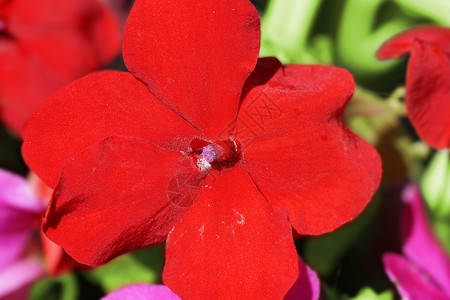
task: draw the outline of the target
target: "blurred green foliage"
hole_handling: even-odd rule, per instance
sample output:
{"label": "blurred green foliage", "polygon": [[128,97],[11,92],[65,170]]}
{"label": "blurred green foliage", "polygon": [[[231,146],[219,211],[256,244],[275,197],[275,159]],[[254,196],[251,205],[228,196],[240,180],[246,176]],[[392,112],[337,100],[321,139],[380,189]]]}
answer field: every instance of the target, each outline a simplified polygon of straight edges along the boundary
{"label": "blurred green foliage", "polygon": [[393,293],[389,291],[385,291],[381,293],[377,293],[370,288],[364,288],[359,292],[357,296],[348,299],[351,300],[393,300],[394,298]]}
{"label": "blurred green foliage", "polygon": [[163,264],[163,246],[159,245],[149,248],[143,248],[121,256],[102,266],[86,271],[68,273],[60,276],[45,278],[36,282],[31,289],[30,296],[30,300],[73,300],[80,299],[87,300],[91,299],[95,300],[112,291],[127,285],[138,283],[157,283],[161,280],[161,276]]}
{"label": "blurred green foliage", "polygon": [[8,132],[6,128],[0,124],[0,168],[4,169],[9,170],[15,173],[24,175],[27,173],[28,169],[23,160],[21,153],[21,142],[18,138],[14,137],[12,133]]}
{"label": "blurred green foliage", "polygon": [[444,150],[436,151],[427,168],[423,175],[421,183],[421,189],[426,202],[430,211],[430,215],[434,226],[435,231],[449,253],[450,253],[450,154],[448,149]]}
{"label": "blurred green foliage", "polygon": [[448,15],[450,11],[449,1],[443,0],[424,1],[420,0],[338,0],[334,1],[314,0],[272,0],[267,3],[267,8],[262,17],[262,41],[261,56],[275,56],[285,63],[316,63],[342,66],[351,71],[359,83],[367,87],[385,92],[389,91],[404,79],[404,65],[401,60],[379,61],[375,55],[377,50],[383,43],[396,34],[415,26],[426,24],[449,25],[450,21]]}

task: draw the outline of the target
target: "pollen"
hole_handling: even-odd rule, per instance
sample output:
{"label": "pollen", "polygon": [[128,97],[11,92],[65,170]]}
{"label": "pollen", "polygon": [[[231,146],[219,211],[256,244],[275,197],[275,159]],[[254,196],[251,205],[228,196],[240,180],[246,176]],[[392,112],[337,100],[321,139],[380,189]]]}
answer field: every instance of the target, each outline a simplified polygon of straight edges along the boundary
{"label": "pollen", "polygon": [[201,171],[209,171],[211,168],[211,164],[204,158],[199,158],[197,161],[197,166],[200,170]]}

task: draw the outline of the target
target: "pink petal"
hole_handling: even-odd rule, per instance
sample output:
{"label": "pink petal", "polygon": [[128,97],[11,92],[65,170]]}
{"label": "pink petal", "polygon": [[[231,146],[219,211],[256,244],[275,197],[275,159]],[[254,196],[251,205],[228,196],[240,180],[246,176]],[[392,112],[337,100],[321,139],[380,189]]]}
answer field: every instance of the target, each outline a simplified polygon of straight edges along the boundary
{"label": "pink petal", "polygon": [[[28,285],[37,279],[44,275],[44,268],[41,262],[34,258],[26,258],[18,261],[7,268],[0,271],[0,299],[5,299],[1,297],[7,297],[13,293],[25,294],[21,293],[20,289],[24,288],[28,288]],[[13,299],[18,300],[18,297]]]}
{"label": "pink petal", "polygon": [[405,205],[402,217],[403,232],[404,238],[403,251],[406,257],[419,268],[420,271],[430,276],[432,280],[438,284],[442,290],[446,292],[450,296],[450,258],[431,230],[430,224],[427,219],[424,204],[417,185],[411,184],[405,188],[402,197]]}
{"label": "pink petal", "polygon": [[448,295],[439,290],[439,288],[431,282],[427,275],[421,272],[412,264],[403,257],[397,254],[391,253],[383,254],[383,262],[388,276],[393,283],[396,284],[400,295],[406,299],[411,300],[447,300],[449,299]]}
{"label": "pink petal", "polygon": [[137,284],[133,285],[127,286],[113,292],[102,298],[102,300],[179,300],[180,298],[176,295],[167,287],[162,285]]}
{"label": "pink petal", "polygon": [[300,299],[305,300],[318,300],[320,295],[320,281],[316,273],[305,264],[299,256],[299,276],[297,280],[289,291],[284,298],[284,300],[296,300]]}
{"label": "pink petal", "polygon": [[22,253],[26,243],[30,236],[33,225],[39,218],[45,209],[37,197],[33,193],[30,187],[25,179],[21,177],[0,169],[0,270],[18,258]]}

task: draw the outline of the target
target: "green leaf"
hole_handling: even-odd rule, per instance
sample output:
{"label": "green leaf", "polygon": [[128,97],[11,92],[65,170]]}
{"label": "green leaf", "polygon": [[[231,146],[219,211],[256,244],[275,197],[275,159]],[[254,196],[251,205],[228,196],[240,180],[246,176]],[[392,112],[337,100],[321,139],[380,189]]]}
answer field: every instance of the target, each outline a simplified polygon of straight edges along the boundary
{"label": "green leaf", "polygon": [[163,261],[162,246],[155,246],[155,247],[139,249],[131,253],[125,254],[104,265],[89,271],[83,272],[83,275],[90,281],[101,286],[106,293],[115,290],[124,286],[136,283],[154,283],[159,281],[162,273]]}
{"label": "green leaf", "polygon": [[448,150],[437,151],[432,158],[423,175],[421,182],[421,189],[425,200],[430,211],[431,220],[432,220],[435,231],[449,253],[450,253],[450,155]]}
{"label": "green leaf", "polygon": [[349,248],[357,241],[359,236],[362,235],[367,226],[374,216],[377,210],[379,203],[379,199],[375,198],[371,202],[361,215],[355,220],[330,233],[312,238],[305,243],[304,251],[302,255],[307,263],[314,267],[315,270],[323,277],[331,275],[336,268],[340,260],[346,253]]}
{"label": "green leaf", "polygon": [[450,220],[438,220],[440,219],[433,221],[433,225],[436,233],[438,237],[449,254],[450,252]]}
{"label": "green leaf", "polygon": [[28,169],[24,162],[22,158],[21,153],[20,146],[21,148],[21,142],[18,138],[13,136],[4,126],[0,124],[0,168],[6,169],[24,175],[28,172]]}
{"label": "green leaf", "polygon": [[313,60],[314,55],[307,53],[307,40],[310,34],[311,29],[322,0],[271,0],[268,5],[265,13],[261,21],[261,56],[275,56],[283,63],[303,62],[306,56],[308,60]]}
{"label": "green leaf", "polygon": [[421,185],[422,192],[434,218],[439,218],[441,217],[450,216],[450,158],[448,150],[444,150],[440,151],[437,151],[427,168],[422,178]]}
{"label": "green leaf", "polygon": [[405,91],[404,87],[398,87],[387,99],[379,97],[376,93],[357,85],[355,89],[354,95],[346,107],[345,116],[346,125],[356,134],[373,145],[377,145],[385,133],[393,128],[398,127],[400,122],[400,118],[406,116],[406,110],[403,100]]}
{"label": "green leaf", "polygon": [[426,0],[428,1],[420,0],[394,0],[394,2],[413,13],[430,19],[434,21],[438,24],[444,26],[450,26],[450,20],[449,16],[450,8],[450,1],[444,0]]}
{"label": "green leaf", "polygon": [[349,300],[392,300],[395,298],[394,297],[391,291],[385,291],[381,294],[377,294],[373,289],[369,287],[364,287],[358,294],[358,295],[352,298],[349,298]]}
{"label": "green leaf", "polygon": [[[377,16],[386,0],[368,0],[364,1],[356,0],[346,0],[338,30],[337,41],[338,58],[339,62],[350,68],[354,72],[363,77],[370,77],[375,75],[384,73],[394,68],[400,62],[395,60],[382,62],[377,59],[375,54],[377,50],[382,44],[393,36],[409,28],[413,25],[411,20],[402,15],[396,16],[390,20],[386,20],[381,26],[376,26]],[[384,14],[388,13],[384,10]]]}
{"label": "green leaf", "polygon": [[73,273],[69,273],[64,275],[56,277],[47,278],[37,281],[32,287],[30,293],[30,300],[75,300],[79,298],[79,286],[76,277]]}

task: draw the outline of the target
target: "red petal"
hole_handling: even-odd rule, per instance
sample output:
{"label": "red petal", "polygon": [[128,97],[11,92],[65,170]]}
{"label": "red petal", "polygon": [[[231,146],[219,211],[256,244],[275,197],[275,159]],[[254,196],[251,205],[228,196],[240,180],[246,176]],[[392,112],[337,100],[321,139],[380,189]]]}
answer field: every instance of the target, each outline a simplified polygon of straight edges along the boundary
{"label": "red petal", "polygon": [[99,67],[110,60],[117,54],[120,44],[120,32],[116,21],[107,7],[95,1],[58,1],[52,0],[31,2],[18,0],[13,2],[1,16],[6,16],[6,26],[13,39],[9,40],[2,40],[2,46],[0,50],[0,90],[2,94],[2,120],[18,134],[20,134],[24,123],[47,97],[58,89],[73,80]]}
{"label": "red petal", "polygon": [[53,192],[53,189],[52,189],[47,185],[32,171],[31,170],[27,176],[27,180],[34,193],[45,207],[47,206]]}
{"label": "red petal", "polygon": [[450,147],[450,80],[450,56],[446,54],[439,48],[424,42],[416,41],[413,46],[407,72],[406,87],[406,103],[408,116],[419,137],[433,147],[439,149]]}
{"label": "red petal", "polygon": [[171,111],[153,96],[143,84],[128,73],[106,71],[89,75],[75,82],[56,93],[42,106],[27,124],[24,131],[23,155],[29,166],[50,186],[54,188],[57,183],[60,173],[67,161],[87,147],[113,135],[122,135],[138,137],[153,142],[180,150],[186,150],[190,141],[185,136],[193,136],[197,131],[177,115]]}
{"label": "red petal", "polygon": [[41,240],[44,253],[46,266],[49,273],[54,276],[75,270],[83,270],[88,268],[88,267],[77,262],[66,253],[62,247],[49,240],[47,236],[41,231]]}
{"label": "red petal", "polygon": [[[8,9],[7,14],[7,18],[8,28],[14,37],[27,47],[27,43],[54,35],[58,33],[58,38],[52,41],[58,43],[64,41],[70,44],[75,34],[77,39],[81,39],[85,47],[89,47],[90,54],[96,58],[95,67],[99,67],[102,64],[108,62],[117,55],[120,47],[121,37],[119,25],[111,9],[101,1],[97,0],[69,0],[65,1],[53,0],[42,0],[30,2],[26,0],[14,0]],[[69,45],[60,47],[41,41],[42,48],[43,46],[56,57],[61,58],[61,49],[68,50]],[[64,65],[69,63],[75,57],[82,55],[82,52],[71,56],[71,60],[65,59],[66,60],[59,59],[60,64]],[[32,48],[28,51],[30,51],[41,56],[40,50]],[[51,55],[44,57],[47,59],[52,59]],[[64,37],[64,33],[70,34]],[[85,62],[80,66],[86,66]]]}
{"label": "red petal", "polygon": [[163,241],[189,203],[180,203],[185,192],[174,197],[168,193],[168,189],[179,173],[190,175],[190,185],[199,186],[204,177],[193,166],[192,159],[177,151],[165,150],[149,142],[135,138],[120,136],[113,136],[85,150],[70,161],[63,170],[60,181],[47,210],[43,225],[44,231],[49,238],[61,246],[76,260],[87,265],[99,265],[121,254],[134,249]]}
{"label": "red petal", "polygon": [[[26,47],[12,42],[6,42],[0,50],[0,60],[6,63],[0,63],[0,90],[2,94],[1,112],[3,121],[18,134],[22,132],[23,126],[37,108],[59,88],[97,66],[94,55],[79,37],[69,31],[43,37],[36,43],[36,41],[25,43]],[[61,35],[72,38],[60,39]],[[58,52],[53,51],[58,48]]]}
{"label": "red petal", "polygon": [[298,273],[297,256],[289,223],[273,210],[261,195],[241,166],[236,166],[221,173],[216,173],[206,179],[202,193],[199,199],[185,214],[169,235],[166,247],[166,264],[164,269],[163,278],[166,285],[183,299],[281,299],[296,280]]}
{"label": "red petal", "polygon": [[397,58],[411,52],[413,47],[414,41],[417,40],[430,43],[440,48],[450,55],[450,29],[436,26],[425,26],[412,29],[399,34],[388,41],[378,50],[377,55],[378,59],[384,59]]}
{"label": "red petal", "polygon": [[[85,36],[92,42],[92,46],[97,57],[101,64],[106,64],[118,56],[121,47],[122,37],[121,26],[116,18],[114,13],[111,8],[103,3],[103,1],[99,1],[97,9],[92,11],[90,15],[86,19],[86,23],[82,26]],[[88,1],[91,5],[92,5],[92,1]]]}
{"label": "red petal", "polygon": [[[237,124],[247,126],[235,132],[254,132],[253,139],[242,133],[244,140],[237,134],[244,146],[242,163],[266,199],[272,204],[286,213],[293,227],[301,234],[320,234],[331,231],[356,217],[364,208],[377,188],[381,175],[381,162],[375,149],[346,129],[339,118],[340,114],[353,92],[354,84],[352,76],[346,71],[340,68],[324,66],[306,66],[294,65],[282,67],[271,59],[262,59],[247,83],[247,88],[251,85],[262,84],[252,89],[242,103]],[[263,80],[267,73],[273,74],[277,72],[265,85]]]}
{"label": "red petal", "polygon": [[178,1],[139,0],[135,3],[126,25],[123,46],[123,53],[126,65],[132,73],[146,83],[155,96],[166,103],[192,123],[214,135],[227,126],[235,116],[243,83],[255,66],[259,51],[260,32],[257,11],[249,1],[236,0],[220,1],[201,0],[197,1],[184,0]]}

